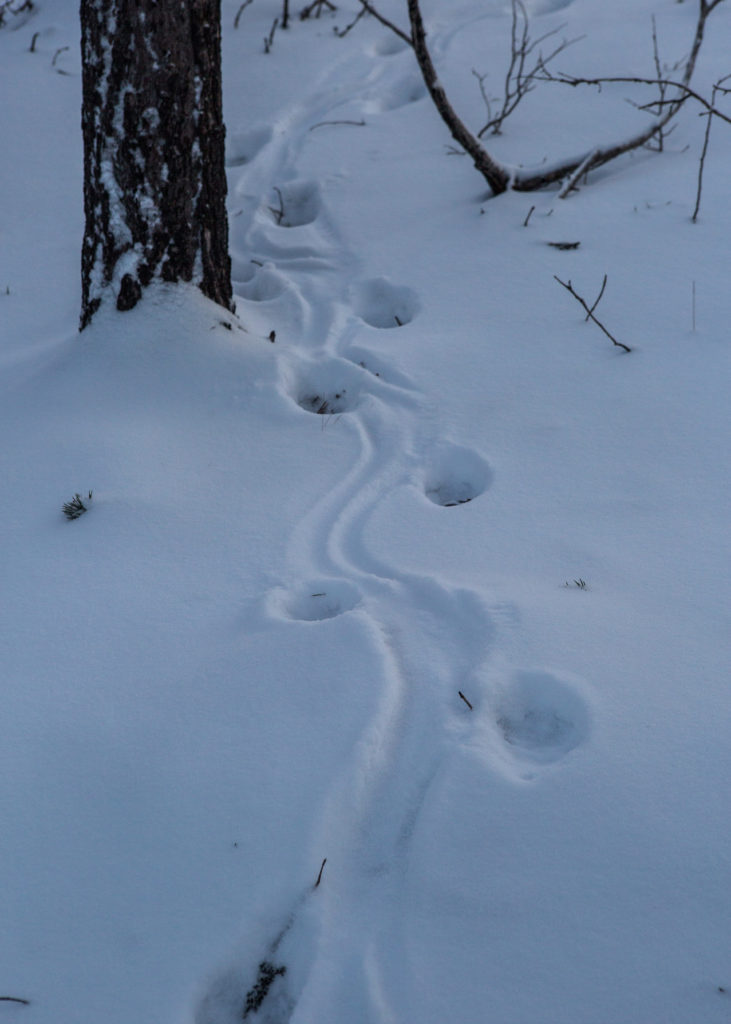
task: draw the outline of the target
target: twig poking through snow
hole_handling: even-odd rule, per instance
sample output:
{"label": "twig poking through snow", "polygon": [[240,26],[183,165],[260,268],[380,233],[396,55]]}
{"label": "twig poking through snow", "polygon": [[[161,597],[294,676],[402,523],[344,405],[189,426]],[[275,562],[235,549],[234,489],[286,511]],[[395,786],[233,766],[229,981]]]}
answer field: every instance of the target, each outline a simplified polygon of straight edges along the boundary
{"label": "twig poking through snow", "polygon": [[328,120],[313,124],[308,130],[311,131],[319,127],[330,125],[340,125],[361,126],[365,126],[366,124],[365,120]]}
{"label": "twig poking through snow", "polygon": [[570,280],[566,283],[554,274],[554,278],[560,284],[582,305],[587,314],[586,320],[591,319],[603,332],[612,342],[616,346],[621,348],[628,353],[632,351],[630,347],[614,338],[602,323],[598,319],[593,313],[604,291],[607,280],[607,275],[605,274],[600,292],[592,307],[589,307],[585,301],[574,289]]}
{"label": "twig poking through snow", "polygon": [[322,877],[324,868],[328,858],[324,858],[321,865],[316,881],[313,887],[315,889],[319,887]]}

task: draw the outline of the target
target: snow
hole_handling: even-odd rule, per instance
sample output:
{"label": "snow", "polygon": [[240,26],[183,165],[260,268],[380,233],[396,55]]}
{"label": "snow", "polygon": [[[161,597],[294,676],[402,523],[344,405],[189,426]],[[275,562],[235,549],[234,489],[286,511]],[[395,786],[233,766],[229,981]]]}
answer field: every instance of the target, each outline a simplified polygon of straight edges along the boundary
{"label": "snow", "polygon": [[[236,318],[188,288],[157,285],[127,314],[103,306],[85,332],[77,334],[82,213],[78,26],[68,4],[47,0],[25,25],[0,29],[0,62],[11,99],[0,107],[0,402],[5,508],[2,546],[0,672],[3,681],[1,995],[31,1000],[29,1005],[0,1001],[0,1020],[235,1024],[267,963],[277,971],[253,1022],[376,1024],[635,1024],[727,1021],[731,996],[729,582],[729,167],[731,136],[720,121],[712,132],[698,223],[691,224],[705,121],[687,106],[661,154],[641,151],[604,167],[566,201],[553,190],[492,198],[468,159],[447,152],[451,139],[421,87],[411,51],[369,17],[339,40],[357,5],[277,31],[270,54],[261,52],[279,2],[255,0],[232,28],[239,4],[224,2],[224,80]],[[528,5],[536,35],[564,23],[566,37],[585,37],[560,57],[567,73],[652,73],[651,14],[668,62],[689,49],[696,5],[668,0],[542,0]],[[503,163],[552,161],[640,129],[641,88],[608,87],[599,95],[550,84],[537,88],[489,143]],[[455,108],[475,127],[485,116],[472,66],[501,88],[511,16],[504,0],[424,1],[424,15],[439,74]],[[694,85],[704,93],[727,71],[731,6],[721,3],[710,19]],[[554,279],[555,274],[592,302],[606,273],[609,282],[596,314],[632,354],[617,350]],[[61,504],[92,489],[90,511],[69,523]],[[383,0],[383,13],[405,26],[405,4]]]}

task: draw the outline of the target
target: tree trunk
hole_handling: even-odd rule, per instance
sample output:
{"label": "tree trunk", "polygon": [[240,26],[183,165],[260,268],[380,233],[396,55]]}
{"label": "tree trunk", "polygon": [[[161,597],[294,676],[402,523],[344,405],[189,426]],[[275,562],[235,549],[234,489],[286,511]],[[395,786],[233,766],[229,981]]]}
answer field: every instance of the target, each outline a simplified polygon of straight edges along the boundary
{"label": "tree trunk", "polygon": [[81,0],[85,230],[82,252],[82,293],[81,330],[88,324],[104,298],[113,298],[119,311],[133,308],[152,280],[194,282],[204,294],[227,309],[233,309],[228,246],[220,58],[220,0]]}

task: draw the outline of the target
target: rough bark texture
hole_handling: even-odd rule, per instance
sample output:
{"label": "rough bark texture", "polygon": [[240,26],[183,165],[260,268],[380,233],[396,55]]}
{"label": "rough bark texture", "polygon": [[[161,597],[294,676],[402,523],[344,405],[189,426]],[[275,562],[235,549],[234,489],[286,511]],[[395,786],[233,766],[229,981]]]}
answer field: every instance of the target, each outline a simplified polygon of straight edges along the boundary
{"label": "rough bark texture", "polygon": [[119,310],[132,309],[151,280],[194,282],[204,294],[226,308],[232,309],[225,178],[220,49],[220,0],[81,0],[85,232],[82,251],[82,328],[86,326],[106,295],[112,295]]}

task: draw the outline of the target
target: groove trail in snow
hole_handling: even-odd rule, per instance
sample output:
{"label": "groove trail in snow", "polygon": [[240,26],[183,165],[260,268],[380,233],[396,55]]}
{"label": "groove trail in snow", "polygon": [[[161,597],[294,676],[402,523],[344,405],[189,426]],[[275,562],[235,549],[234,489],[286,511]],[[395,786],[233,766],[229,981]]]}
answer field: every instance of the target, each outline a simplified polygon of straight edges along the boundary
{"label": "groove trail in snow", "polygon": [[[331,215],[318,182],[297,175],[312,125],[352,114],[353,104],[375,117],[422,96],[417,76],[367,53],[331,70],[272,130],[257,129],[237,140],[228,165],[248,164],[233,192],[232,241],[237,293],[254,303],[277,299],[279,355],[285,391],[306,413],[315,414],[322,431],[336,431],[357,453],[346,473],[304,514],[291,540],[292,589],[280,597],[293,617],[315,622],[354,608],[366,618],[382,659],[381,702],[355,747],[349,768],[325,797],[320,821],[313,823],[313,845],[328,855],[328,882],[317,891],[321,923],[319,947],[302,992],[280,1004],[271,1020],[334,1020],[344,1007],[358,1008],[358,1020],[390,1020],[388,961],[403,929],[402,883],[420,810],[454,738],[453,721],[470,713],[459,697],[490,657],[496,626],[483,596],[406,570],[369,551],[365,539],[368,523],[383,500],[399,488],[422,486],[437,505],[458,505],[478,496],[489,481],[489,468],[481,456],[438,436],[438,410],[433,401],[367,347],[368,332],[377,329],[403,330],[418,315],[419,295],[385,278],[364,279],[362,264]],[[389,921],[389,953],[378,935]],[[434,470],[425,485],[425,466],[432,460]],[[349,964],[333,976],[332,963]]]}

